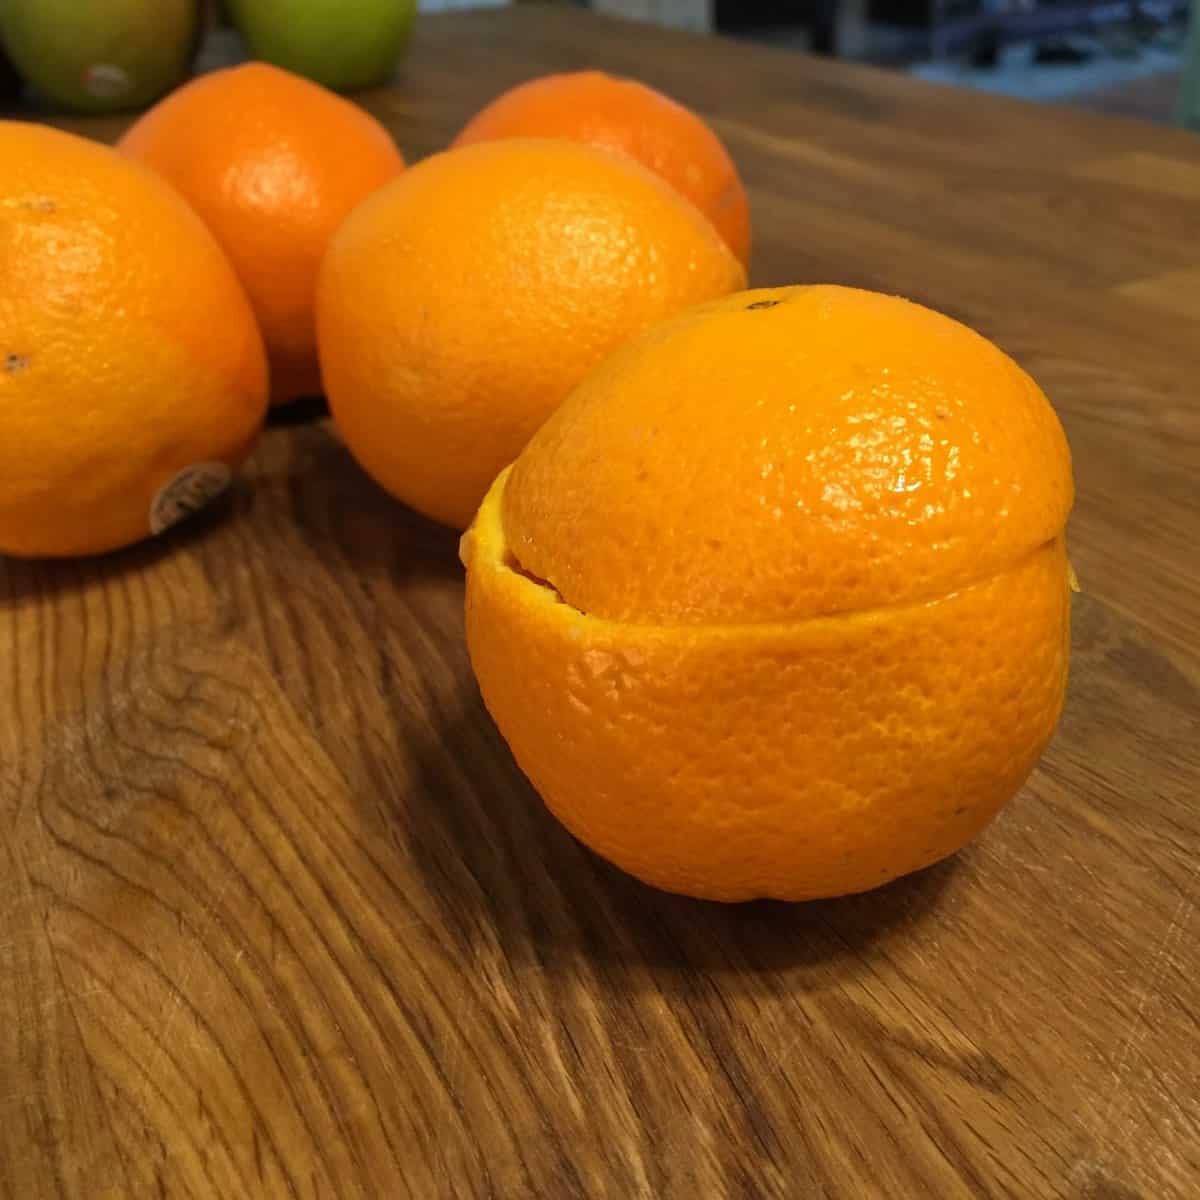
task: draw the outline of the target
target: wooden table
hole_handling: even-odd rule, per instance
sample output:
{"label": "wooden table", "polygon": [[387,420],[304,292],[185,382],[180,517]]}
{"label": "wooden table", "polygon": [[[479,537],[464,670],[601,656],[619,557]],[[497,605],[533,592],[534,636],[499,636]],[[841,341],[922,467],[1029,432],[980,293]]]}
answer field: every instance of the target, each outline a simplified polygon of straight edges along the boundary
{"label": "wooden table", "polygon": [[481,708],[464,651],[455,535],[421,521],[372,486],[320,420],[277,421],[228,507],[165,539],[96,561],[0,567],[0,1194],[20,1200],[48,1197],[681,1198],[1163,1198],[1200,1196],[1200,838],[1200,141],[1183,133],[937,89],[891,75],[541,8],[425,20],[396,86],[365,97],[413,158],[435,150],[491,94],[532,73],[597,63],[647,79],[709,114],[744,168],[757,218],[756,282],[839,281],[901,292],[959,316],[998,340],[1039,378],[1058,407],[1074,446],[1079,493],[1070,546],[1080,578],[1070,699],[1059,735],[1029,784],[982,840],[952,861],[868,896],[803,906],[701,904],[649,891],[586,853],[547,816]]}

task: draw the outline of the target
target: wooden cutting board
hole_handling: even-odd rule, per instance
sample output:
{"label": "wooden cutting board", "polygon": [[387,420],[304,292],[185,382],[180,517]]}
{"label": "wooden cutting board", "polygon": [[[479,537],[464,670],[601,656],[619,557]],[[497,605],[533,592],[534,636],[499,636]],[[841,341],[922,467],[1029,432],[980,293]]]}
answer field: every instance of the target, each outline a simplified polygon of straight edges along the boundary
{"label": "wooden cutting board", "polygon": [[[394,86],[364,97],[413,159],[441,147],[473,109],[510,83],[542,71],[600,64],[661,86],[708,114],[743,166],[757,219],[756,284],[830,280],[905,293],[979,327],[1034,372],[1058,407],[1074,447],[1079,494],[1069,539],[1079,578],[1071,691],[1060,731],[1041,767],[989,832],[956,859],[870,895],[823,904],[719,907],[651,892],[588,854],[545,814],[480,705],[464,651],[456,536],[416,517],[371,485],[312,409],[273,424],[229,505],[160,540],[95,561],[0,565],[0,1196],[13,1197],[712,1198],[994,1197],[1147,1200],[1200,1195],[1200,399],[1200,140],[1179,132],[934,88],[897,76],[538,7],[426,19]],[[74,122],[71,127],[111,137],[119,122]]]}

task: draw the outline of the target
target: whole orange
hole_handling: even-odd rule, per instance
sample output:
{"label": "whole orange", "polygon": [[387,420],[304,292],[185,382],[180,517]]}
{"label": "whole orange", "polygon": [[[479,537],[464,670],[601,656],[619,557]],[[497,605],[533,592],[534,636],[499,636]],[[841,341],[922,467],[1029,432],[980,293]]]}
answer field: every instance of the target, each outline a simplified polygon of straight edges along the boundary
{"label": "whole orange", "polygon": [[267,406],[267,370],[261,339],[244,292],[212,235],[185,202],[164,181],[98,144],[32,124],[0,122],[0,484],[0,552],[28,555],[66,555],[106,550],[138,540],[184,517],[220,489],[253,445]]}
{"label": "whole orange", "polygon": [[537,77],[504,93],[479,112],[458,135],[455,145],[512,137],[566,137],[627,154],[667,180],[706,214],[743,265],[749,262],[751,243],[750,213],[745,189],[735,164],[718,136],[698,115],[662,93],[634,80],[617,78],[596,70]]}
{"label": "whole orange", "polygon": [[309,81],[266,64],[252,63],[199,77],[161,101],[133,125],[117,145],[121,152],[156,169],[178,188],[214,231],[244,284],[261,327],[270,358],[272,398],[277,403],[320,391],[313,309],[317,271],[331,236],[357,203],[404,170],[403,158],[385,129],[358,106]]}
{"label": "whole orange", "polygon": [[534,431],[587,373],[624,340],[678,310],[745,286],[741,266],[701,214],[656,176],[630,160],[569,141],[519,139],[461,148],[425,160],[364,203],[335,235],[321,273],[317,308],[322,372],[332,412],[350,450],[383,486],[427,516],[461,528],[469,522],[496,474],[514,459]]}
{"label": "whole orange", "polygon": [[1054,730],[1063,700],[1068,658],[1069,594],[1064,529],[1073,494],[1069,451],[1056,415],[1037,385],[994,345],[951,319],[898,299],[831,286],[743,293],[690,311],[622,349],[577,390],[494,485],[465,541],[468,645],[484,698],[519,763],[557,816],[585,843],[640,879],[669,890],[722,900],[815,898],[869,889],[952,853],[983,828],[1026,778]]}

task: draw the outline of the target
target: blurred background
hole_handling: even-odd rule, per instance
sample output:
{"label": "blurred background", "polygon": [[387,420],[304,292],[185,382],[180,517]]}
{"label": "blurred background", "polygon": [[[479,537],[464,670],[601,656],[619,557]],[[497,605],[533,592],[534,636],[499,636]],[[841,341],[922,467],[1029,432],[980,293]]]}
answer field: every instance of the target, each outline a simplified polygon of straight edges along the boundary
{"label": "blurred background", "polygon": [[191,72],[228,62],[241,53],[267,59],[343,91],[368,86],[389,76],[403,56],[409,27],[421,15],[515,3],[573,4],[637,22],[737,38],[875,64],[940,83],[1200,128],[1200,38],[1189,34],[1189,0],[340,0],[0,0],[1,89],[7,102],[74,111],[116,111],[140,108]]}
{"label": "blurred background", "polygon": [[1071,103],[1094,109],[1163,122],[1183,116],[1184,68],[1188,58],[1189,0],[591,0],[595,9],[664,25],[745,38],[879,64],[934,81],[1041,101]]}

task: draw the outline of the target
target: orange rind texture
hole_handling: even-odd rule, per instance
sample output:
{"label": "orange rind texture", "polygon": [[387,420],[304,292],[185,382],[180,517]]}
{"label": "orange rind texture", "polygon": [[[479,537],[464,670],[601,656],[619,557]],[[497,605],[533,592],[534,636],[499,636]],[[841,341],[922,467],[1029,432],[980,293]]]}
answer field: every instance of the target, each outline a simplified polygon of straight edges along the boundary
{"label": "orange rind texture", "polygon": [[483,696],[520,765],[564,824],[600,854],[656,887],[719,900],[832,896],[871,888],[951,854],[982,829],[1024,781],[1053,732],[1063,702],[1068,660],[1070,574],[1063,535],[1073,495],[1069,451],[1055,413],[1035,383],[995,346],[955,321],[902,300],[844,288],[818,286],[738,294],[692,310],[625,346],[582,384],[493,487],[463,548],[468,568],[467,638]]}
{"label": "orange rind texture", "polygon": [[1034,549],[1004,572],[930,602],[786,622],[696,626],[623,623],[585,614],[518,568],[502,531],[504,476],[498,481],[465,542],[468,644],[484,699],[523,770],[557,817],[590,848],[643,881],[666,890],[716,900],[809,899],[867,890],[937,861],[972,839],[1020,788],[1049,740],[1062,708],[1068,655],[1069,599],[1065,550],[1061,536]]}

